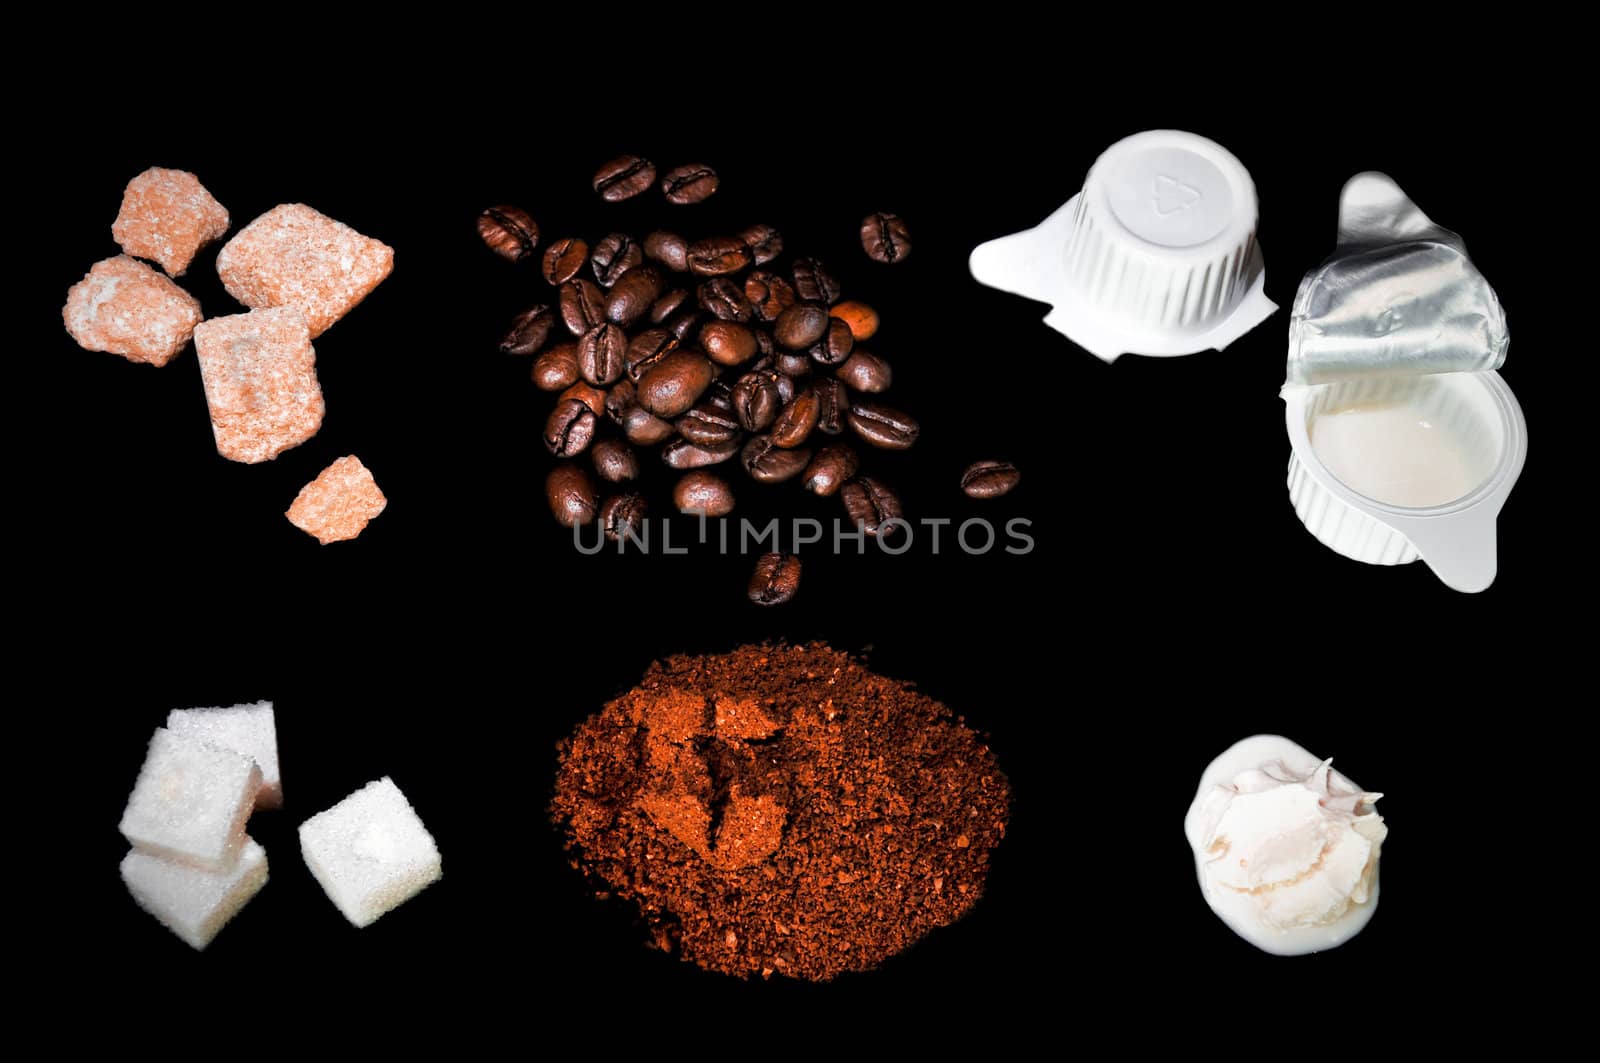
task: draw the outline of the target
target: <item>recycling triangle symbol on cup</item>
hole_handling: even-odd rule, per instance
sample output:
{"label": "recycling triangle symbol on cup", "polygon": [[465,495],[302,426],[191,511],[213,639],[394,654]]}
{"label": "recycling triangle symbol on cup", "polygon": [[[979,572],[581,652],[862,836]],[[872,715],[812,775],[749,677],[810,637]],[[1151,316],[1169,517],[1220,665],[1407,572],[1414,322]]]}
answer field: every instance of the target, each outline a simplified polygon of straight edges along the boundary
{"label": "recycling triangle symbol on cup", "polygon": [[1175,214],[1192,206],[1200,200],[1201,194],[1198,190],[1172,177],[1161,175],[1154,179],[1154,207],[1157,214],[1163,217]]}

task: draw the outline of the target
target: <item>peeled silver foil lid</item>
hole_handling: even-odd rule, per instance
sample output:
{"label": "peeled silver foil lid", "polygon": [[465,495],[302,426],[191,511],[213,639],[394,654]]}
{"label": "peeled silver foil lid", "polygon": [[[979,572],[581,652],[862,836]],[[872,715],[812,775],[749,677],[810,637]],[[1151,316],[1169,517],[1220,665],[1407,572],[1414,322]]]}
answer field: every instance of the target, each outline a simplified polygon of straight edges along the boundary
{"label": "peeled silver foil lid", "polygon": [[1504,313],[1494,290],[1470,261],[1460,236],[1433,223],[1386,174],[1370,172],[1356,175],[1345,186],[1341,195],[1338,243],[1334,255],[1303,278],[1291,312],[1287,377],[1289,384],[1321,384],[1358,376],[1405,375],[1494,370],[1504,363],[1509,339]]}

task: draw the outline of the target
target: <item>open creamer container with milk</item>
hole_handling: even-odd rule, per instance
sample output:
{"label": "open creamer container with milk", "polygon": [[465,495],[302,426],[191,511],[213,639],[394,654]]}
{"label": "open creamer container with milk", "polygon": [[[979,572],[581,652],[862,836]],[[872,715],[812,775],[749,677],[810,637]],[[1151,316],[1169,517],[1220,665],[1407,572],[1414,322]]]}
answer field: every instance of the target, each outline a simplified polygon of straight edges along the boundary
{"label": "open creamer container with milk", "polygon": [[1389,565],[1423,560],[1447,586],[1460,591],[1479,592],[1491,584],[1497,569],[1496,519],[1525,461],[1526,423],[1516,399],[1496,370],[1504,363],[1509,340],[1505,316],[1494,290],[1470,262],[1461,238],[1430,221],[1386,174],[1363,172],[1350,180],[1342,191],[1336,253],[1302,280],[1292,311],[1284,399],[1292,453],[1287,477],[1291,500],[1306,529],[1336,552],[1365,563]]}

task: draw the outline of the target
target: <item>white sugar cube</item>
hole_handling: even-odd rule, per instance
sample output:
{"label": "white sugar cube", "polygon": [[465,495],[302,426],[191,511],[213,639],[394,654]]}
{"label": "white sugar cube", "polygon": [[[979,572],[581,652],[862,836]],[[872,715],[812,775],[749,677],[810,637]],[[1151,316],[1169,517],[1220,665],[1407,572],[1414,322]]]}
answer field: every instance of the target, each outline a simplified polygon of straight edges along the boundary
{"label": "white sugar cube", "polygon": [[386,775],[302,824],[299,829],[303,857],[312,873],[337,908],[357,927],[365,927],[442,877],[441,857],[434,840],[396,784]]}
{"label": "white sugar cube", "polygon": [[268,864],[264,849],[247,836],[237,862],[229,871],[211,872],[165,860],[137,849],[130,850],[121,863],[121,875],[136,903],[194,948],[202,951],[268,880]]}
{"label": "white sugar cube", "polygon": [[282,808],[282,794],[273,705],[270,700],[224,708],[174,709],[169,714],[166,725],[173,733],[199,740],[214,747],[240,753],[253,759],[262,772],[262,786],[256,798],[256,807],[269,809]]}
{"label": "white sugar cube", "polygon": [[162,728],[154,733],[141,771],[118,828],[131,845],[160,857],[214,871],[231,870],[245,841],[244,829],[261,783],[261,771],[249,757],[212,747]]}

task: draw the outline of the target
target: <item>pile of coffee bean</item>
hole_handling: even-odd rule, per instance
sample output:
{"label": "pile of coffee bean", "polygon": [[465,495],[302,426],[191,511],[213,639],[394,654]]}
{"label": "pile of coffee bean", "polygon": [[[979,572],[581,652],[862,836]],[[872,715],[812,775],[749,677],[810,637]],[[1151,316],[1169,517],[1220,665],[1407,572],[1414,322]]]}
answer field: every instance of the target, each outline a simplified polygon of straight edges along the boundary
{"label": "pile of coffee bean", "polygon": [[[894,378],[887,360],[857,345],[877,334],[880,317],[866,303],[841,300],[841,284],[820,260],[802,256],[780,266],[785,241],[771,225],[753,224],[737,233],[694,240],[666,229],[635,236],[614,231],[591,245],[579,237],[563,237],[545,246],[540,262],[552,296],[518,313],[500,346],[506,354],[535,357],[531,376],[537,387],[558,395],[542,435],[549,452],[563,460],[546,478],[547,503],[564,527],[600,520],[608,538],[621,539],[642,522],[648,503],[630,485],[640,478],[652,447],[666,466],[682,474],[670,494],[676,509],[720,517],[734,510],[736,492],[723,470],[737,467],[758,484],[798,483],[818,496],[839,496],[850,519],[872,536],[892,533],[903,510],[893,488],[862,471],[859,449],[905,450],[915,444],[920,430],[916,418],[879,400]],[[540,234],[533,216],[517,206],[494,206],[479,215],[478,232],[490,249],[513,262],[535,256]],[[632,198],[657,185],[655,165],[634,155],[606,162],[594,175],[593,188],[608,203]],[[910,231],[897,215],[878,213],[861,222],[862,249],[877,262],[900,263],[911,251]],[[799,584],[799,561],[791,555],[760,558],[748,594],[757,604],[778,604],[792,598]],[[658,184],[667,201],[679,205],[703,202],[721,183],[712,167],[691,163],[668,171]],[[595,476],[616,492],[602,500]]]}

